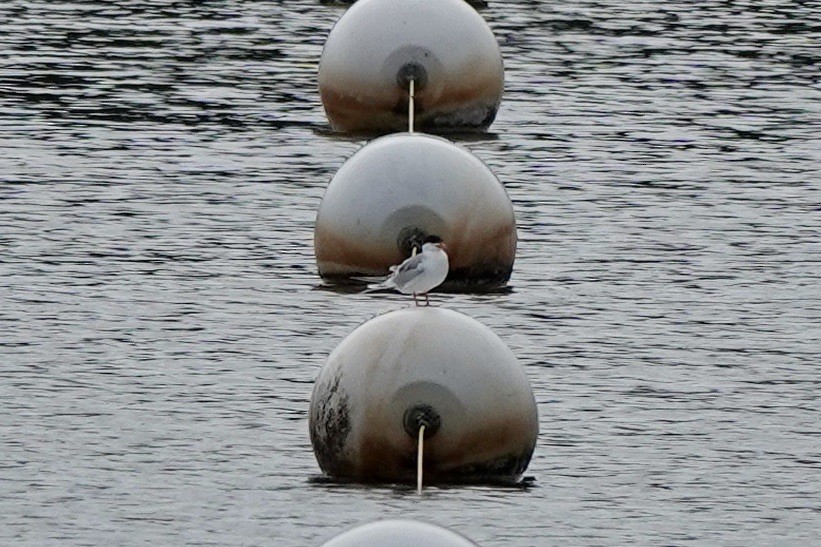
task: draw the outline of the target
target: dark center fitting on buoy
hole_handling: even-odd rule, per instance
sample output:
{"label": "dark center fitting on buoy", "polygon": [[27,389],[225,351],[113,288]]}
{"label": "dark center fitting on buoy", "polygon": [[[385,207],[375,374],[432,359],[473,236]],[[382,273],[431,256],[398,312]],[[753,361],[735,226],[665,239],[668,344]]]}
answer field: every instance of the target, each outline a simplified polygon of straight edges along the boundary
{"label": "dark center fitting on buoy", "polygon": [[396,242],[397,246],[403,257],[411,257],[414,247],[419,251],[427,238],[428,234],[416,226],[402,228],[398,234]]}
{"label": "dark center fitting on buoy", "polygon": [[427,83],[428,79],[428,75],[426,69],[420,64],[413,62],[408,62],[401,67],[397,73],[397,83],[400,88],[404,90],[408,90],[410,81],[414,80],[414,87],[417,92],[423,89]]}
{"label": "dark center fitting on buoy", "polygon": [[440,243],[444,240],[440,236],[433,234],[429,234],[417,227],[406,227],[399,232],[396,243],[401,254],[406,258],[412,256],[414,248],[420,253],[423,245],[430,242],[435,243]]}
{"label": "dark center fitting on buoy", "polygon": [[427,439],[435,435],[438,431],[441,425],[441,418],[437,411],[429,405],[420,403],[410,408],[404,413],[403,422],[404,429],[411,437],[416,438],[421,426],[425,426],[424,438]]}

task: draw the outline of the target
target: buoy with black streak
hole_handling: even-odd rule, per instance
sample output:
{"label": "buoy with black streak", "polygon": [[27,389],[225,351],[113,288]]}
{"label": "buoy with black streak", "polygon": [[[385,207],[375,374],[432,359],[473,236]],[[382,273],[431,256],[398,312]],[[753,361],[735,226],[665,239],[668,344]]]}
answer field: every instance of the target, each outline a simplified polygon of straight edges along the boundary
{"label": "buoy with black streak", "polygon": [[390,132],[404,130],[408,127],[407,110],[409,80],[415,80],[417,100],[416,112],[418,129],[430,132],[484,128],[492,123],[500,104],[504,82],[504,70],[500,49],[492,32],[482,17],[465,0],[359,0],[342,15],[328,36],[319,64],[319,86],[322,102],[331,126],[336,130],[346,132]]}
{"label": "buoy with black streak", "polygon": [[386,276],[390,267],[411,256],[412,249],[430,236],[439,236],[447,244],[450,270],[445,287],[462,285],[475,289],[503,286],[511,276],[517,241],[515,216],[511,202],[503,186],[487,166],[467,150],[439,137],[416,133],[402,133],[381,137],[367,144],[344,163],[331,180],[318,210],[314,236],[315,252],[319,274],[327,280],[343,279],[360,276]]}
{"label": "buoy with black streak", "polygon": [[[416,484],[422,470],[425,483],[516,483],[526,469],[534,450],[538,433],[538,418],[534,396],[522,366],[501,339],[480,322],[453,310],[431,307],[413,307],[383,314],[359,326],[330,354],[314,385],[309,412],[310,437],[318,463],[325,474],[339,480]],[[417,469],[420,430],[425,425],[423,470]]]}
{"label": "buoy with black streak", "polygon": [[357,547],[368,546],[391,547],[476,547],[475,543],[456,533],[442,527],[413,520],[397,519],[391,519],[368,523],[349,530],[324,543],[322,547]]}

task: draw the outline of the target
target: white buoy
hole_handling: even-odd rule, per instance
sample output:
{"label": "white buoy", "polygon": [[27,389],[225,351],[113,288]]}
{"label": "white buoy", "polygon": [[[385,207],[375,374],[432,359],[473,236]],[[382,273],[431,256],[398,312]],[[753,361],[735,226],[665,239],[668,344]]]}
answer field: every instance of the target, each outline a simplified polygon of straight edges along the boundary
{"label": "white buoy", "polygon": [[[356,0],[320,0],[320,3],[330,5],[334,5],[336,4],[341,5],[348,6],[356,2]],[[477,9],[486,8],[488,3],[484,0],[464,0],[470,5]]]}
{"label": "white buoy", "polygon": [[447,309],[414,307],[382,314],[357,328],[331,353],[315,383],[309,410],[310,436],[320,468],[332,478],[365,482],[395,482],[417,484],[417,433],[424,424],[424,484],[470,482],[486,483],[518,481],[530,461],[538,433],[537,407],[526,374],[508,347],[487,327],[465,315]]}
{"label": "white buoy", "polygon": [[338,170],[327,188],[318,211],[314,233],[315,252],[319,274],[326,279],[387,275],[390,267],[410,256],[414,244],[433,234],[439,236],[447,244],[450,269],[447,284],[491,287],[503,285],[510,277],[514,263],[517,239],[514,211],[505,189],[488,167],[467,150],[439,137],[415,133],[402,133],[378,138],[363,147]]}
{"label": "white buoy", "polygon": [[389,132],[407,129],[408,80],[414,79],[416,87],[416,129],[430,131],[488,127],[494,119],[500,103],[504,84],[504,69],[499,47],[491,30],[479,14],[463,0],[360,0],[345,12],[333,28],[325,44],[319,67],[319,85],[322,102],[333,129],[348,132]]}
{"label": "white buoy", "polygon": [[323,544],[323,547],[359,547],[368,546],[391,547],[477,547],[474,543],[456,533],[436,525],[410,520],[391,519],[374,522],[362,525],[343,533]]}

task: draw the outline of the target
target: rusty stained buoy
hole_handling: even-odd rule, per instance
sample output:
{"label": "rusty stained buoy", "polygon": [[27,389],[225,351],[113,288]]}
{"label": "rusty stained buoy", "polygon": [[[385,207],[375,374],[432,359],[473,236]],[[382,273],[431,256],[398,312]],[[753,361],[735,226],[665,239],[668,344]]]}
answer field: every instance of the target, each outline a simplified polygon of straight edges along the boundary
{"label": "rusty stained buoy", "polygon": [[515,216],[511,202],[503,186],[486,165],[467,150],[439,137],[414,133],[402,133],[379,138],[366,145],[344,163],[331,180],[318,210],[314,236],[315,253],[320,276],[330,281],[360,276],[388,275],[390,266],[398,264],[411,255],[414,243],[420,243],[426,236],[439,236],[447,245],[450,268],[445,287],[491,288],[504,285],[510,277],[515,257],[517,240]]}
{"label": "rusty stained buoy", "polygon": [[491,124],[499,107],[504,85],[504,69],[500,49],[492,32],[482,17],[463,0],[360,0],[342,15],[328,36],[319,64],[319,86],[322,103],[331,126],[336,130],[346,132],[392,132],[408,129],[408,85],[410,77],[415,80],[416,129],[431,132],[483,128]]}
{"label": "rusty stained buoy", "polygon": [[448,309],[418,307],[389,312],[364,323],[342,341],[330,355],[316,381],[310,402],[309,419],[310,437],[319,466],[330,478],[360,482],[415,483],[418,425],[426,424],[423,459],[425,483],[516,483],[526,468],[533,453],[538,433],[538,417],[534,396],[524,371],[509,348],[490,329],[470,317]]}
{"label": "rusty stained buoy", "polygon": [[359,547],[368,546],[391,547],[476,547],[475,543],[456,533],[439,526],[412,520],[400,519],[389,519],[369,523],[356,527],[341,534],[323,544],[323,547]]}

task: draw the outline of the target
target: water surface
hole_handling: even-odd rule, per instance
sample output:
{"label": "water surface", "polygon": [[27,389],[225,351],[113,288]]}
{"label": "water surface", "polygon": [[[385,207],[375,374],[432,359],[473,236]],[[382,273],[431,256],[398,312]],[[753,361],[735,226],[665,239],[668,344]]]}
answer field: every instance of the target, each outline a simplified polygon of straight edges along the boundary
{"label": "water surface", "polygon": [[436,294],[436,302],[475,317],[492,328],[518,355],[536,392],[542,431],[529,469],[536,486],[521,490],[484,487],[429,488],[421,499],[407,489],[311,483],[319,472],[307,435],[307,411],[313,380],[328,353],[354,328],[374,315],[410,304],[402,295],[347,294],[321,289],[312,255],[313,221],[325,187],[339,166],[367,141],[331,134],[319,102],[315,74],[324,39],[343,9],[308,0],[284,2],[91,1],[67,2],[9,0],[0,9],[0,423],[0,542],[6,544],[257,544],[316,545],[351,526],[380,517],[413,517],[447,526],[484,545],[580,544],[806,544],[821,537],[819,410],[821,166],[821,90],[818,48],[821,18],[811,2],[495,1],[481,11],[500,42],[506,65],[506,93],[492,132],[459,140],[496,172],[514,202],[520,241],[509,294]]}

